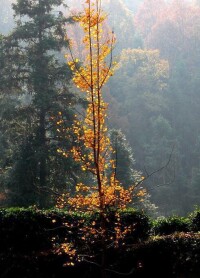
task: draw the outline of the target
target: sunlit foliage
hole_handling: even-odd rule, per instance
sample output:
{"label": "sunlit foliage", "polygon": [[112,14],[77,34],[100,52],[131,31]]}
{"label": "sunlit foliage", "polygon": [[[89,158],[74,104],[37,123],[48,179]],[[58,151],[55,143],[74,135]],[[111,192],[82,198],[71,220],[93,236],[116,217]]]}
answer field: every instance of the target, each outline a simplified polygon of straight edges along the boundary
{"label": "sunlit foliage", "polygon": [[[58,207],[68,207],[70,211],[74,211],[91,213],[95,211],[99,213],[100,221],[99,227],[95,229],[96,221],[91,226],[86,228],[83,240],[92,237],[101,239],[102,264],[101,265],[103,270],[105,266],[105,251],[110,241],[115,245],[118,241],[131,228],[121,229],[120,222],[119,209],[125,209],[132,201],[133,193],[144,178],[139,176],[135,183],[126,188],[116,179],[116,162],[112,155],[114,151],[111,145],[106,123],[107,117],[108,104],[104,101],[102,89],[105,84],[113,74],[115,65],[116,64],[113,60],[113,50],[115,43],[115,37],[113,31],[105,35],[104,28],[104,23],[107,17],[101,8],[101,1],[90,1],[86,0],[83,14],[74,17],[74,19],[82,27],[84,34],[83,42],[85,51],[85,61],[79,64],[79,59],[74,57],[72,48],[73,44],[69,48],[69,52],[66,56],[69,65],[74,74],[73,81],[77,88],[86,95],[87,104],[87,108],[84,116],[78,115],[73,125],[73,130],[75,137],[75,144],[71,152],[75,160],[81,163],[82,171],[90,172],[93,178],[91,183],[87,184],[80,182],[77,184],[74,196],[64,195],[58,200]],[[110,211],[114,211],[114,216],[113,231],[114,235],[108,235],[106,227],[109,222]],[[142,198],[147,192],[142,189],[135,193]],[[62,245],[66,252],[71,251],[72,247],[68,245]],[[63,154],[67,156],[71,154]],[[62,152],[62,150],[57,151]]]}

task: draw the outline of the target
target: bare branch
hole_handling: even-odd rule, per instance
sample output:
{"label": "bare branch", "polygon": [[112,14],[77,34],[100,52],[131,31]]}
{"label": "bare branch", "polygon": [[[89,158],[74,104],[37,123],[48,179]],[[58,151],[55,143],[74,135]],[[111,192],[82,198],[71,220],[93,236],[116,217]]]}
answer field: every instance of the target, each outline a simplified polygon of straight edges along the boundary
{"label": "bare branch", "polygon": [[[172,156],[174,151],[175,145],[175,143],[172,147],[172,149],[170,153],[169,157],[166,163],[162,166],[154,171],[150,173],[148,173],[145,167],[145,171],[146,175],[145,178],[138,182],[138,184],[137,182],[135,186],[137,187],[146,180],[148,179],[157,173],[167,168],[171,161]],[[158,185],[156,186],[160,186],[162,185]]]}
{"label": "bare branch", "polygon": [[[128,276],[132,275],[135,271],[135,268],[133,268],[129,271],[131,272],[125,273],[120,272],[110,269],[106,268],[105,271],[108,272],[116,274],[120,276]],[[83,258],[83,262],[84,261],[90,264],[94,265],[99,268],[101,269],[102,267],[101,265],[95,262],[87,260],[88,259]]]}

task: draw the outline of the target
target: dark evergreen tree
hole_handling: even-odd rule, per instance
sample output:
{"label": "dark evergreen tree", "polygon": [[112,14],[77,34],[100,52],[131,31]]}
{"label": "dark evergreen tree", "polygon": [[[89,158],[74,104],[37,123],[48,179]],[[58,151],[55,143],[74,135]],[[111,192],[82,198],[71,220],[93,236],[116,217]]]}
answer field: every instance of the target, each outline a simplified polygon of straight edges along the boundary
{"label": "dark evergreen tree", "polygon": [[9,82],[11,78],[10,73],[11,67],[12,69],[12,64],[9,60],[7,54],[7,46],[6,39],[2,34],[0,37],[0,193],[3,194],[6,189],[5,186],[5,177],[7,176],[7,172],[10,168],[12,164],[12,158],[13,145],[18,143],[17,133],[17,129],[14,122],[16,117],[15,108],[18,104],[18,100],[10,92],[11,86],[9,86]]}
{"label": "dark evergreen tree", "polygon": [[[134,154],[132,149],[126,137],[122,132],[121,130],[113,129],[110,133],[110,137],[112,144],[113,150],[114,148],[113,158],[116,162],[116,176],[117,180],[126,187],[129,187],[130,185],[134,185],[134,184],[141,188],[139,184],[141,180],[142,173],[140,171],[136,170],[136,162],[134,158]],[[151,200],[151,196],[149,193],[149,188],[147,185],[147,194],[143,196],[143,200],[141,203],[141,197],[138,198],[137,194],[134,196],[132,205],[134,208],[141,209],[153,215],[154,215],[158,212],[156,212],[157,207],[153,204]],[[143,188],[146,185],[142,185]]]}
{"label": "dark evergreen tree", "polygon": [[19,0],[13,6],[16,22],[16,27],[10,35],[5,39],[6,49],[6,54],[3,59],[7,59],[7,66],[10,71],[9,78],[5,75],[8,84],[4,88],[4,92],[9,90],[10,99],[17,99],[18,103],[15,107],[15,113],[17,113],[15,120],[19,127],[19,131],[15,130],[18,135],[18,141],[14,148],[13,157],[13,165],[10,169],[7,181],[7,185],[9,188],[12,204],[19,205],[23,205],[37,204],[43,207],[49,205],[49,192],[65,186],[66,183],[73,183],[74,175],[73,162],[72,164],[57,153],[57,149],[65,142],[65,150],[71,148],[71,142],[58,136],[57,127],[56,127],[58,115],[62,115],[63,120],[66,129],[71,125],[74,116],[73,105],[77,102],[77,98],[69,91],[69,82],[71,78],[71,73],[68,67],[62,59],[61,50],[68,45],[65,38],[66,32],[66,23],[71,21],[63,16],[62,11],[64,7],[64,0]]}
{"label": "dark evergreen tree", "polygon": [[115,130],[111,130],[110,139],[111,137],[112,146],[114,150],[113,159],[116,160],[116,177],[123,185],[128,187],[139,179],[141,175],[141,173],[136,170],[135,169],[135,161],[132,148],[130,146],[124,134],[119,130],[113,129]]}

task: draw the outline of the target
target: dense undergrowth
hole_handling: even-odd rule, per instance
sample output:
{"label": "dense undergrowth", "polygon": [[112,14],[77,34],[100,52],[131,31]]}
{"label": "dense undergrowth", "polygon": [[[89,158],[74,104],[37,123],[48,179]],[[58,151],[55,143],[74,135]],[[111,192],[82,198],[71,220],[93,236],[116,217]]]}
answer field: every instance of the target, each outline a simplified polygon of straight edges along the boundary
{"label": "dense undergrowth", "polygon": [[[76,224],[82,219],[88,225],[95,220],[98,224],[98,214],[91,215],[74,213],[72,216],[63,210],[39,210],[36,208],[10,208],[10,209],[0,209],[0,277],[16,277],[27,278],[38,277],[42,278],[65,277],[98,277],[99,270],[97,265],[83,261],[72,267],[63,267],[69,257],[63,253],[59,255],[55,252],[60,243],[64,242],[67,237],[72,241],[79,241],[83,235]],[[120,277],[122,273],[131,274],[127,277],[183,277],[200,277],[200,210],[197,209],[186,218],[176,216],[154,220],[150,219],[147,215],[139,211],[131,210],[121,213],[121,223],[125,226],[134,223],[134,228],[127,236],[124,240],[125,244],[117,248],[110,248],[107,255],[109,268],[107,273],[108,277]],[[69,229],[64,223],[74,223],[73,229]],[[112,222],[108,228],[112,230]],[[98,254],[98,247],[95,252]]]}

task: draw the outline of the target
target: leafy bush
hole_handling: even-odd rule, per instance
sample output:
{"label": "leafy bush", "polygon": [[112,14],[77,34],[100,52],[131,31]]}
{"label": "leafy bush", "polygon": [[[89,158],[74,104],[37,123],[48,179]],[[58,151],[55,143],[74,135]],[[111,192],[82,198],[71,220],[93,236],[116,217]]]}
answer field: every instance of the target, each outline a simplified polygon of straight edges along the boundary
{"label": "leafy bush", "polygon": [[194,231],[200,231],[200,207],[197,207],[194,212],[190,215],[191,225],[191,229]]}
{"label": "leafy bush", "polygon": [[[33,207],[29,208],[20,208],[0,209],[0,223],[1,227],[0,232],[0,241],[1,251],[10,249],[15,252],[31,252],[39,250],[47,250],[53,248],[52,238],[54,238],[57,244],[62,243],[66,239],[73,241],[78,241],[82,238],[81,229],[81,225],[90,225],[95,220],[98,227],[99,217],[97,213],[90,215],[82,213],[76,213],[70,214],[63,210],[39,210]],[[120,215],[122,227],[130,226],[132,227],[131,232],[128,233],[128,240],[132,242],[147,238],[150,230],[149,221],[148,217],[142,213],[134,210],[128,210],[125,212],[121,212]],[[112,212],[109,217],[110,218],[109,227],[112,230],[113,225]]]}
{"label": "leafy bush", "polygon": [[[48,210],[43,211],[36,208],[20,209],[22,208],[0,209],[0,247],[1,245],[0,257],[1,265],[0,276],[7,278],[14,276],[25,278],[32,278],[38,276],[42,278],[87,276],[88,277],[97,277],[98,268],[94,265],[89,265],[83,262],[77,265],[73,268],[67,267],[63,268],[63,264],[67,261],[67,257],[64,253],[59,256],[51,252],[53,245],[52,238],[55,238],[55,242],[60,243],[64,242],[66,237],[71,240],[79,241],[81,237],[80,222],[84,225],[89,225],[94,221],[98,229],[99,221],[99,214],[96,213],[92,215],[75,213],[69,214],[63,210]],[[172,217],[154,221],[153,232],[159,234],[164,234],[160,236],[149,237],[151,225],[149,219],[145,214],[131,209],[118,214],[123,228],[132,227],[131,231],[124,237],[127,244],[131,243],[128,248],[122,246],[108,250],[108,262],[116,271],[128,273],[132,268],[134,271],[133,276],[137,278],[142,277],[180,277],[183,273],[189,277],[200,277],[200,237],[199,233],[189,232],[176,232],[185,229],[185,231],[189,229],[189,220],[184,218]],[[191,220],[194,226],[198,224],[199,211],[195,211],[191,216]],[[115,214],[111,212],[110,216],[109,229],[113,226]],[[96,256],[99,250],[95,244],[93,249]],[[64,223],[74,224],[70,228],[64,225]],[[109,277],[119,277],[114,275]]]}
{"label": "leafy bush", "polygon": [[5,250],[9,248],[11,250],[17,252],[25,251],[26,253],[28,250],[32,251],[44,248],[50,248],[50,242],[46,230],[50,225],[50,219],[46,215],[35,209],[31,208],[27,209],[19,208],[10,208],[12,209],[0,210],[0,223],[1,227],[0,232],[0,240],[1,250]]}
{"label": "leafy bush", "polygon": [[190,231],[190,222],[188,218],[180,217],[176,216],[172,216],[172,217],[165,218],[161,218],[153,221],[153,228],[152,230],[154,235],[167,235],[172,234],[176,232],[186,232]]}
{"label": "leafy bush", "polygon": [[121,213],[121,219],[123,228],[124,227],[132,227],[131,231],[127,236],[130,240],[131,238],[131,242],[137,240],[143,240],[147,239],[150,233],[151,228],[151,224],[148,216],[144,213],[137,210],[131,209],[127,209],[127,210]]}
{"label": "leafy bush", "polygon": [[176,233],[172,235],[164,236],[158,236],[154,237],[137,247],[133,251],[137,259],[140,263],[142,267],[140,271],[141,277],[165,277],[169,278],[184,277],[200,277],[200,236],[197,234],[189,233],[185,233]]}

